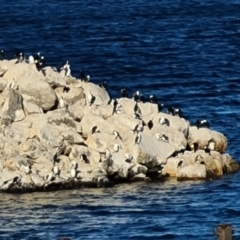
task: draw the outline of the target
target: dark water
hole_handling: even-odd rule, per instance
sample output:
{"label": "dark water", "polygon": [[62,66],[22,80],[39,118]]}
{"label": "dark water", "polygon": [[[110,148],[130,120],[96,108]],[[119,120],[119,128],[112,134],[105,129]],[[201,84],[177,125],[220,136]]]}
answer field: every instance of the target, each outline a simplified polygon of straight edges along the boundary
{"label": "dark water", "polygon": [[[156,94],[167,107],[173,105],[182,109],[187,119],[194,123],[199,118],[206,118],[210,121],[212,129],[220,131],[225,134],[229,141],[228,152],[238,159],[240,151],[239,147],[240,113],[239,107],[240,58],[240,1],[204,0],[181,1],[177,0],[117,0],[91,0],[80,1],[76,0],[42,0],[26,1],[0,0],[0,47],[6,51],[8,59],[12,57],[18,48],[28,54],[42,52],[50,65],[59,66],[68,59],[70,63],[73,75],[77,76],[81,68],[91,75],[92,81],[96,83],[106,80],[109,85],[110,95],[117,97],[122,87],[127,87],[131,93],[137,90],[142,91],[145,95]],[[238,227],[240,226],[239,174],[234,174],[213,182],[181,183],[170,181],[163,184],[141,184],[118,186],[112,189],[89,189],[48,193],[39,193],[20,195],[1,195],[0,206],[0,239],[54,239],[60,236],[67,236],[76,239],[91,238],[102,239],[215,239],[211,228],[222,222],[228,222]],[[236,235],[240,236],[240,230]]]}

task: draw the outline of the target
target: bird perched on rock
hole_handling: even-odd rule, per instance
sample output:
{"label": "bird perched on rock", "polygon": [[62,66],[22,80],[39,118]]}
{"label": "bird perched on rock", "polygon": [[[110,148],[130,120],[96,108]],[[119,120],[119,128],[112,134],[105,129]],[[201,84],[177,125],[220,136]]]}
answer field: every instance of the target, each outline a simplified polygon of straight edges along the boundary
{"label": "bird perched on rock", "polygon": [[210,125],[208,121],[206,120],[197,120],[196,123],[197,129],[202,128],[206,127],[204,128],[210,128]]}
{"label": "bird perched on rock", "polygon": [[195,163],[204,164],[205,166],[205,161],[204,163],[203,158],[200,154],[198,155],[197,155],[195,159]]}
{"label": "bird perched on rock", "polygon": [[119,102],[118,104],[118,99],[114,99],[116,100],[113,100],[113,110],[112,115],[117,112],[118,106]]}
{"label": "bird perched on rock", "polygon": [[80,80],[84,82],[89,82],[90,80],[90,75],[88,75],[82,70],[80,70]]}
{"label": "bird perched on rock", "polygon": [[182,167],[183,163],[184,163],[184,159],[182,157],[178,163],[177,168]]}
{"label": "bird perched on rock", "polygon": [[71,73],[71,69],[68,61],[65,61],[67,62],[60,67],[60,71],[65,71],[65,77],[70,77]]}
{"label": "bird perched on rock", "polygon": [[169,109],[168,107],[168,112],[170,115],[177,116],[181,118],[183,117],[183,115],[181,109],[172,107],[170,107]]}
{"label": "bird perched on rock", "polygon": [[[41,56],[39,60],[35,60],[36,62],[36,67],[38,71],[42,70],[45,66],[45,60],[44,56]],[[71,70],[70,71],[70,67],[69,65],[67,70],[66,68],[66,76],[70,76]]]}
{"label": "bird perched on rock", "polygon": [[59,100],[58,98],[59,104],[59,108],[66,108],[67,105],[62,96],[60,96]]}
{"label": "bird perched on rock", "polygon": [[163,103],[159,103],[161,104],[158,104],[158,112],[162,112],[163,108],[164,108],[164,104]]}
{"label": "bird perched on rock", "polygon": [[70,173],[72,178],[75,178],[76,174],[76,169],[77,171],[78,166],[77,162],[73,161],[71,163],[71,169]]}
{"label": "bird perched on rock", "polygon": [[9,90],[14,89],[15,83],[16,81],[14,77],[13,80],[10,84],[9,86]]}
{"label": "bird perched on rock", "polygon": [[124,88],[122,89],[121,90],[121,97],[126,98],[128,98],[128,94],[125,88]]}
{"label": "bird perched on rock", "polygon": [[135,140],[135,144],[139,144],[140,143],[142,139],[142,135],[138,132],[136,137]]}
{"label": "bird perched on rock", "polygon": [[54,177],[52,173],[48,173],[46,176],[46,181],[49,182],[54,180]]}
{"label": "bird perched on rock", "polygon": [[168,119],[162,116],[161,118],[160,116],[159,123],[162,125],[170,126],[170,123]]}
{"label": "bird perched on rock", "polygon": [[140,102],[141,100],[140,92],[138,91],[136,91],[133,96],[134,101],[136,102]]}
{"label": "bird perched on rock", "polygon": [[106,147],[105,154],[105,159],[106,159],[110,158],[111,154],[110,150],[107,148]]}
{"label": "bird perched on rock", "polygon": [[132,128],[133,133],[137,132],[138,134],[138,132],[143,130],[143,127],[141,123],[139,121],[135,126],[133,130]]}
{"label": "bird perched on rock", "polygon": [[210,154],[212,150],[213,152],[215,150],[216,142],[212,139],[211,139],[207,142],[209,143],[204,147],[205,152]]}
{"label": "bird perched on rock", "polygon": [[156,136],[159,141],[162,141],[168,143],[169,141],[169,139],[167,135],[163,134],[156,133]]}
{"label": "bird perched on rock", "polygon": [[100,83],[99,86],[100,87],[105,90],[107,90],[107,88],[108,86],[106,81],[104,81]]}
{"label": "bird perched on rock", "polygon": [[70,91],[70,87],[66,86],[64,86],[63,91],[63,93],[68,93]]}
{"label": "bird perched on rock", "polygon": [[134,106],[134,113],[140,115],[141,117],[142,113],[141,110],[137,103],[137,101]]}
{"label": "bird perched on rock", "polygon": [[115,139],[119,138],[122,142],[122,139],[118,131],[114,130],[113,133],[113,134],[115,137]]}
{"label": "bird perched on rock", "polygon": [[16,64],[19,63],[23,62],[25,58],[25,57],[24,53],[20,52],[16,52],[15,57],[17,60]]}
{"label": "bird perched on rock", "polygon": [[168,144],[169,140],[169,139],[167,135],[163,134],[162,135],[162,141],[167,142]]}
{"label": "bird perched on rock", "polygon": [[125,162],[131,163],[133,159],[133,156],[131,154],[127,153],[125,153]]}
{"label": "bird perched on rock", "polygon": [[57,165],[56,164],[53,168],[53,170],[52,170],[55,175],[58,175],[59,171],[59,169]]}
{"label": "bird perched on rock", "polygon": [[120,149],[121,148],[122,148],[120,144],[114,144],[114,152],[118,152]]}
{"label": "bird perched on rock", "polygon": [[85,164],[90,164],[90,162],[86,155],[87,154],[82,154],[81,153],[80,158],[81,161],[87,163]]}
{"label": "bird perched on rock", "polygon": [[87,94],[87,97],[89,105],[90,106],[95,102],[96,98],[91,92],[90,89]]}
{"label": "bird perched on rock", "polygon": [[101,132],[98,130],[97,132],[97,126],[93,126],[92,129],[91,133],[93,134],[99,132],[97,133]]}
{"label": "bird perched on rock", "polygon": [[0,53],[0,59],[2,62],[5,58],[5,55],[4,50],[1,50]]}
{"label": "bird perched on rock", "polygon": [[195,152],[199,149],[199,145],[198,142],[195,142],[191,145],[191,149]]}
{"label": "bird perched on rock", "polygon": [[150,95],[149,99],[151,103],[157,103],[157,97],[154,95]]}

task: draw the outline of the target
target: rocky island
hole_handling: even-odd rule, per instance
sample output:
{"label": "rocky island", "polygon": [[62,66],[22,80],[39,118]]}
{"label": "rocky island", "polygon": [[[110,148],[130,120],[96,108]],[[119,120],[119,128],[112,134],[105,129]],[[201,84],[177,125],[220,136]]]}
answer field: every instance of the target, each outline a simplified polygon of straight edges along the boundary
{"label": "rocky island", "polygon": [[5,60],[0,61],[0,151],[1,155],[0,164],[0,191],[9,192],[19,192],[67,189],[85,186],[101,187],[114,185],[116,183],[144,180],[163,180],[167,177],[175,177],[179,180],[198,179],[213,179],[238,170],[240,165],[226,152],[227,140],[224,135],[203,125],[193,126],[178,113],[162,113],[157,103],[144,102],[139,99],[123,97],[118,99],[110,99],[108,92],[104,87],[91,83],[88,78],[84,79],[77,79],[71,76],[67,62],[60,72],[55,67],[40,67],[29,57],[29,61]]}

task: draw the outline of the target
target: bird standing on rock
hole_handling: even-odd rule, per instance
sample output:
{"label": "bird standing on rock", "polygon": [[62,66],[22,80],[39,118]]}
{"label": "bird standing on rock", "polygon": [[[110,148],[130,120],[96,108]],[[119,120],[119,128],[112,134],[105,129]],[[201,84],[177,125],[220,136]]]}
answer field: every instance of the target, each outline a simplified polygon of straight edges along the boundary
{"label": "bird standing on rock", "polygon": [[184,161],[184,159],[182,157],[178,163],[177,168],[181,167],[183,165]]}
{"label": "bird standing on rock", "polygon": [[136,137],[135,140],[135,144],[139,144],[140,143],[142,139],[142,135],[138,132]]}
{"label": "bird standing on rock", "polygon": [[115,139],[119,138],[122,142],[122,139],[118,131],[114,130],[113,133],[113,134],[115,137]]}
{"label": "bird standing on rock", "polygon": [[16,51],[15,58],[17,58],[17,60],[16,65],[18,63],[22,63],[24,61],[25,57],[24,53],[20,52],[21,53],[17,52]]}
{"label": "bird standing on rock", "polygon": [[211,151],[214,151],[215,149],[216,142],[212,139],[211,138],[208,142],[208,143],[204,148],[205,152],[211,154]]}
{"label": "bird standing on rock", "polygon": [[206,120],[197,120],[196,123],[197,129],[202,128],[206,127],[204,128],[210,128],[210,125],[208,121]]}
{"label": "bird standing on rock", "polygon": [[92,104],[93,104],[96,98],[91,92],[89,89],[87,96],[88,102],[90,107]]}
{"label": "bird standing on rock", "polygon": [[80,70],[80,80],[84,82],[89,82],[90,80],[90,75],[88,75],[82,70]]}
{"label": "bird standing on rock", "polygon": [[121,90],[121,97],[126,98],[128,98],[128,94],[125,88],[124,88],[122,89]]}
{"label": "bird standing on rock", "polygon": [[149,98],[151,103],[157,103],[157,97],[154,95],[150,95],[150,97]]}
{"label": "bird standing on rock", "polygon": [[0,59],[2,62],[5,58],[5,54],[3,50],[1,50],[0,53]]}
{"label": "bird standing on rock", "polygon": [[87,154],[82,154],[81,153],[80,158],[81,161],[87,163],[85,164],[90,164],[90,162],[86,155]]}
{"label": "bird standing on rock", "polygon": [[159,123],[162,125],[170,126],[170,123],[168,119],[162,116],[159,120]]}
{"label": "bird standing on rock", "polygon": [[71,172],[71,177],[74,178],[75,178],[76,174],[76,169],[77,171],[78,166],[77,162],[73,161],[71,164],[72,167],[71,170],[70,174]]}

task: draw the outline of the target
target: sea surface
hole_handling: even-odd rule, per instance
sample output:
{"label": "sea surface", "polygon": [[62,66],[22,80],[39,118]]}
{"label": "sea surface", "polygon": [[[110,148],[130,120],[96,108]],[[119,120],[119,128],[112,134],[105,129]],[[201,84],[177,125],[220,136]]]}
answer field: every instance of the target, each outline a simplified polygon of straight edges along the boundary
{"label": "sea surface", "polygon": [[[108,82],[110,96],[119,98],[121,88],[125,87],[131,95],[138,89],[147,97],[154,93],[166,107],[174,106],[182,109],[185,117],[192,123],[199,119],[208,119],[212,129],[222,132],[229,140],[227,152],[239,161],[240,123],[240,0],[188,0],[117,0],[36,0],[32,1],[20,0],[0,0],[0,48],[5,50],[7,58],[11,59],[17,50],[23,51],[25,55],[34,54],[40,51],[45,57],[48,65],[59,67],[63,63],[68,60],[71,66],[73,76],[78,77],[80,69],[90,74],[92,83]],[[201,239],[206,240],[217,239],[213,234],[213,228],[221,223],[229,223],[236,227],[236,239],[240,239],[240,173],[222,177],[216,181],[180,182],[171,179],[163,183],[142,183],[123,185],[105,189],[80,189],[76,190],[26,194],[20,195],[0,194],[0,240],[24,239],[50,240],[65,236],[73,239],[171,239],[182,240]]]}

